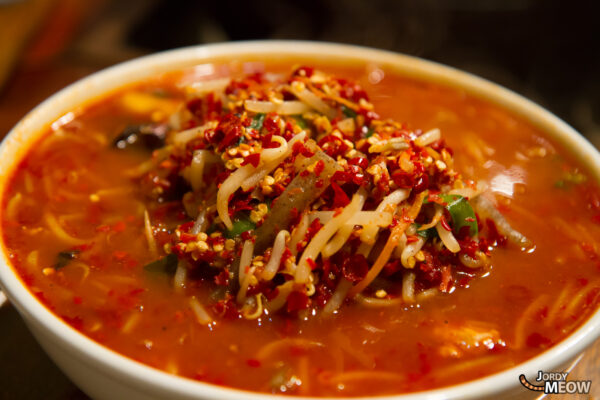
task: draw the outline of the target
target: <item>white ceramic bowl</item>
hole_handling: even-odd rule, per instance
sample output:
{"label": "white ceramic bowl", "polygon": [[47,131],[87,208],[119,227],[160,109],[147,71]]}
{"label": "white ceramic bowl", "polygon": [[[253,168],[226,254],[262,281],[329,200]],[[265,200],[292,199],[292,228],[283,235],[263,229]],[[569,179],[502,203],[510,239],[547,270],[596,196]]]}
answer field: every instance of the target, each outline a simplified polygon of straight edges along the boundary
{"label": "white ceramic bowl", "polygon": [[[219,58],[246,57],[271,59],[289,56],[305,56],[312,59],[327,60],[333,59],[338,62],[369,61],[397,71],[405,75],[462,88],[475,96],[483,98],[525,118],[567,148],[600,180],[600,154],[584,138],[565,123],[544,109],[517,94],[475,76],[444,66],[419,59],[389,52],[353,46],[321,43],[282,41],[258,41],[199,46],[170,51],[133,60],[96,73],[62,90],[31,111],[8,135],[0,146],[0,190],[4,188],[7,180],[15,166],[23,158],[30,143],[41,135],[46,127],[58,118],[80,105],[94,100],[129,83],[140,81],[160,73],[212,61]],[[54,361],[84,392],[97,399],[249,399],[267,399],[280,397],[225,388],[177,377],[144,365],[120,355],[82,335],[50,312],[32,295],[12,269],[4,247],[0,255],[0,285],[19,312],[38,341]],[[513,368],[484,378],[454,386],[413,394],[384,397],[390,399],[449,399],[512,398],[533,394],[521,386],[518,380],[519,374],[524,374],[532,380],[539,370],[549,371],[564,369],[600,336],[600,311],[597,311],[589,320],[562,342],[534,358]]]}

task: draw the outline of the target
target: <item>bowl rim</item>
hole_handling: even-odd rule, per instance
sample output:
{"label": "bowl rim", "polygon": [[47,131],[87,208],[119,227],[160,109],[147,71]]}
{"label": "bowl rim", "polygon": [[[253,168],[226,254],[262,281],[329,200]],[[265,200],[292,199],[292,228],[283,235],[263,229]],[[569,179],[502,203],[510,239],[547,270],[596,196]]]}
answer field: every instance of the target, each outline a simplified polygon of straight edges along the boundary
{"label": "bowl rim", "polygon": [[[0,188],[4,188],[10,173],[5,172],[20,162],[27,147],[45,128],[67,112],[70,97],[84,97],[87,103],[128,84],[138,82],[157,73],[172,71],[217,59],[271,56],[318,58],[368,62],[394,69],[400,74],[453,87],[459,87],[474,97],[481,98],[524,118],[558,142],[600,181],[600,153],[582,136],[566,123],[548,111],[517,93],[469,73],[431,61],[387,51],[352,45],[320,42],[275,40],[259,40],[194,46],[166,51],[130,60],[92,74],[66,87],[50,97],[32,110],[7,134],[0,145],[0,169],[5,171],[0,178]],[[0,274],[0,286],[11,302],[28,323],[32,323],[55,343],[88,366],[116,379],[130,382],[137,386],[142,385],[158,394],[162,393],[185,398],[242,399],[254,400],[284,398],[284,396],[249,391],[210,384],[172,375],[124,356],[78,332],[54,314],[30,292],[11,265],[5,244],[1,239]],[[511,368],[472,381],[425,391],[387,396],[376,398],[404,400],[429,399],[479,398],[494,395],[518,386],[518,375],[523,374],[532,378],[541,370],[550,371],[572,360],[600,336],[600,308],[580,327],[554,346],[532,358]],[[322,397],[294,397],[300,399],[325,399]],[[90,89],[96,96],[82,94]]]}

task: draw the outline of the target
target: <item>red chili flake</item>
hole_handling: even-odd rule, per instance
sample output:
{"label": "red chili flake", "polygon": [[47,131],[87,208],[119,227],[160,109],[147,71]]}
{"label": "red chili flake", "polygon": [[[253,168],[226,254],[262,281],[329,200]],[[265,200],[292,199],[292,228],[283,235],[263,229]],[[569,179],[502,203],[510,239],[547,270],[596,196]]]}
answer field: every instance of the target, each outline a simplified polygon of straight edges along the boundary
{"label": "red chili flake", "polygon": [[355,254],[350,256],[345,259],[342,265],[342,273],[346,279],[352,282],[358,282],[364,279],[367,274],[369,269],[369,265],[366,260],[364,256],[360,254]]}
{"label": "red chili flake", "polygon": [[424,174],[422,174],[417,178],[413,187],[413,192],[418,194],[419,193],[423,192],[425,190],[429,187],[429,179],[428,175]]}
{"label": "red chili flake", "polygon": [[232,114],[227,114],[219,123],[219,124],[215,130],[217,136],[221,136],[224,138],[222,140],[218,140],[218,150],[222,151],[232,144],[238,141],[242,134],[242,124],[240,118]]}
{"label": "red chili flake", "polygon": [[279,121],[279,117],[275,114],[268,114],[265,118],[263,124],[264,129],[270,134],[273,135],[279,135],[280,133],[280,129],[278,121]]}
{"label": "red chili flake", "polygon": [[465,221],[470,222],[474,222],[476,221],[475,218],[470,217],[466,217],[465,220]]}
{"label": "red chili flake", "polygon": [[184,318],[184,314],[183,312],[178,310],[174,314],[174,319],[178,322],[182,322]]}
{"label": "red chili flake", "polygon": [[287,309],[288,313],[290,313],[308,308],[310,304],[310,300],[308,296],[305,292],[294,291],[288,296],[287,303]]}
{"label": "red chili flake", "polygon": [[333,204],[332,206],[337,208],[340,207],[344,207],[350,203],[350,200],[346,193],[342,190],[340,186],[334,182],[331,182],[331,186],[334,192]]}
{"label": "red chili flake", "polygon": [[[297,141],[293,144],[292,149],[292,156],[297,156],[295,155],[301,154],[302,149],[304,148],[304,144],[302,142],[298,141]],[[269,136],[268,134],[267,136]],[[264,145],[263,146],[264,148]]]}
{"label": "red chili flake", "polygon": [[210,237],[210,235],[207,239],[207,243],[211,246],[218,245],[222,245],[224,244],[226,239],[225,238],[221,236],[215,237]]}
{"label": "red chili flake", "polygon": [[195,116],[198,118],[202,118],[202,99],[198,98],[197,98],[190,100],[186,105],[187,109]]}
{"label": "red chili flake", "polygon": [[479,243],[471,239],[467,236],[464,236],[468,239],[461,240],[459,241],[461,249],[463,252],[472,258],[476,258],[476,253],[480,248]]}
{"label": "red chili flake", "polygon": [[122,232],[126,229],[126,225],[124,221],[120,221],[118,222],[112,226],[112,230],[115,232]]}
{"label": "red chili flake", "polygon": [[340,94],[343,98],[351,100],[356,103],[359,103],[360,99],[364,99],[368,101],[368,96],[366,92],[359,84],[355,83],[351,83],[343,79],[338,79],[338,82],[342,85],[342,89]]}
{"label": "red chili flake", "polygon": [[80,245],[72,246],[70,249],[70,250],[75,251],[84,251],[88,250],[92,248],[94,244],[94,242],[88,242],[90,243],[85,243]]}
{"label": "red chili flake", "polygon": [[73,299],[73,303],[78,305],[81,304],[82,304],[82,298],[79,296],[74,296]]}
{"label": "red chili flake", "polygon": [[418,236],[414,235],[408,235],[407,238],[407,244],[417,242],[419,240]]}
{"label": "red chili flake", "polygon": [[535,332],[527,337],[526,342],[527,346],[537,348],[545,348],[549,347],[552,343],[552,341],[548,338],[544,336],[539,333]]}
{"label": "red chili flake", "polygon": [[444,293],[448,292],[451,286],[452,281],[452,277],[451,270],[449,266],[444,266],[441,270],[441,281],[439,286],[439,290]]}
{"label": "red chili flake", "polygon": [[342,155],[346,153],[350,148],[344,143],[342,139],[336,136],[330,134],[322,138],[318,143],[319,147],[321,147],[325,152],[325,153],[334,158],[337,158],[338,155]]}
{"label": "red chili flake", "polygon": [[305,238],[306,241],[309,242],[323,226],[319,219],[317,218],[312,221],[312,222],[309,226],[306,233]]}
{"label": "red chili flake", "polygon": [[[264,136],[263,136],[261,140],[263,149],[271,148],[275,148],[279,147],[279,143],[275,141],[272,141],[273,134],[270,133]],[[301,143],[300,142],[296,142],[295,141],[294,146],[297,144],[301,145]]]}
{"label": "red chili flake", "polygon": [[83,330],[83,320],[81,317],[77,316],[73,317],[73,318],[63,315],[62,318],[66,322],[71,325],[74,329],[81,331]]}
{"label": "red chili flake", "polygon": [[177,229],[181,232],[183,232],[188,233],[190,229],[194,226],[194,221],[190,221],[180,225],[179,226]]}
{"label": "red chili flake", "polygon": [[254,167],[258,167],[260,160],[260,153],[253,153],[255,154],[251,154],[244,158],[244,160],[241,165],[244,166],[250,164]]}
{"label": "red chili flake", "polygon": [[347,172],[343,171],[336,171],[332,176],[332,181],[341,182],[343,183],[348,182],[352,179],[351,178]]}
{"label": "red chili flake", "polygon": [[497,229],[496,225],[494,221],[489,218],[485,220],[488,231],[488,238],[498,246],[502,247],[506,245],[508,241],[507,237],[500,234]]}
{"label": "red chili flake", "polygon": [[315,187],[320,188],[322,188],[324,184],[324,183],[323,179],[318,179],[315,183]]}
{"label": "red chili flake", "polygon": [[300,174],[301,177],[306,177],[311,173],[307,170],[303,170]]}
{"label": "red chili flake", "polygon": [[237,307],[233,300],[230,298],[219,301],[212,307],[216,314],[227,319],[237,319],[241,317],[240,313],[238,312]]}
{"label": "red chili flake", "polygon": [[598,259],[598,255],[595,251],[594,246],[584,242],[580,242],[579,244],[581,248],[591,261],[594,261]]}
{"label": "red chili flake", "polygon": [[255,240],[255,238],[251,233],[251,231],[246,231],[241,233],[241,238],[244,240]]}
{"label": "red chili flake", "polygon": [[231,80],[230,84],[226,87],[225,92],[225,93],[229,95],[231,94],[235,94],[239,91],[248,89],[249,85],[246,81],[238,79],[234,79],[236,80]]}
{"label": "red chili flake", "polygon": [[361,185],[365,179],[364,176],[363,170],[358,166],[354,165],[348,165],[348,174],[350,177],[352,182],[358,185]]}
{"label": "red chili flake", "polygon": [[354,157],[356,158],[352,158],[348,163],[351,165],[355,165],[365,169],[368,167],[369,163],[369,162],[366,158],[362,157]]}
{"label": "red chili flake", "polygon": [[591,221],[597,224],[600,224],[600,214],[596,215],[591,218]]}
{"label": "red chili flake", "polygon": [[391,177],[395,184],[400,188],[412,188],[414,184],[415,177],[411,174],[405,172],[399,169],[392,173],[392,177]]}
{"label": "red chili flake", "polygon": [[311,269],[311,270],[315,270],[317,266],[315,262],[312,258],[310,258],[310,257],[306,259],[307,264],[308,264]]}
{"label": "red chili flake", "polygon": [[362,108],[359,110],[359,114],[363,115],[363,116],[365,120],[365,125],[370,125],[373,120],[379,120],[380,116],[376,113],[370,110],[367,110]]}
{"label": "red chili flake", "polygon": [[384,277],[388,277],[392,275],[403,268],[403,267],[400,260],[396,259],[397,260],[390,261],[384,265],[382,272],[382,273]]}
{"label": "red chili flake", "polygon": [[181,233],[180,238],[181,242],[186,243],[188,243],[196,240],[197,236],[192,234],[186,233]]}
{"label": "red chili flake", "polygon": [[257,368],[261,366],[261,362],[259,360],[253,359],[248,359],[246,362],[248,366],[255,368]]}
{"label": "red chili flake", "polygon": [[451,232],[452,230],[452,229],[448,223],[445,217],[442,217],[440,220],[441,226],[446,230]]}
{"label": "red chili flake", "polygon": [[221,113],[222,109],[222,103],[220,99],[215,97],[215,93],[211,92],[205,98],[207,105],[206,109],[207,107],[206,113],[207,111],[207,116],[209,119],[213,119],[217,117]]}
{"label": "red chili flake", "polygon": [[300,66],[291,74],[294,76],[301,76],[309,78],[313,75],[314,71],[314,67],[304,66]]}
{"label": "red chili flake", "polygon": [[323,160],[319,160],[316,164],[314,168],[314,173],[318,178],[323,171],[325,166]]}
{"label": "red chili flake", "polygon": [[113,251],[112,255],[115,260],[121,261],[125,260],[129,255],[129,253],[125,251],[121,251],[118,250],[114,251]]}

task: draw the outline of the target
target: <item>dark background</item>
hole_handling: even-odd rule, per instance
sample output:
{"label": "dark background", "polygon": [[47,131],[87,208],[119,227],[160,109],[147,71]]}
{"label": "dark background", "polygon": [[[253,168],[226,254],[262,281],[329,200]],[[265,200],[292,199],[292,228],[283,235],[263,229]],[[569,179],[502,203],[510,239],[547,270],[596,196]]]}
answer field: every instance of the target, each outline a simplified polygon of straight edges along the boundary
{"label": "dark background", "polygon": [[[0,59],[9,63],[9,74],[0,80],[0,137],[29,110],[46,97],[69,83],[101,68],[144,54],[177,47],[205,43],[255,39],[300,39],[350,43],[391,50],[430,59],[471,72],[508,87],[532,99],[560,116],[600,147],[600,4],[596,1],[522,0],[410,0],[387,1],[382,0],[266,1],[101,0],[0,0]],[[42,352],[13,308],[5,305],[0,311],[0,398],[80,399],[86,396],[72,385]],[[13,32],[4,28],[18,17]],[[16,53],[8,46],[19,39]],[[41,8],[36,23],[26,27]],[[598,366],[592,359],[591,369],[596,375]],[[9,14],[19,7],[21,17]],[[584,374],[582,379],[593,378]]]}

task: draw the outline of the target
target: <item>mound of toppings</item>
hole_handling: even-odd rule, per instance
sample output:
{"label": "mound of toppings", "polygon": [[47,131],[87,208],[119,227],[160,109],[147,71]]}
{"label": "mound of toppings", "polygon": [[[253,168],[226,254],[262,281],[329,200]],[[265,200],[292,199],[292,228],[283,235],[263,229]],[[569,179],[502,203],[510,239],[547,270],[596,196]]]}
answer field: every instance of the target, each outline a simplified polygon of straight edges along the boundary
{"label": "mound of toppings", "polygon": [[[140,129],[165,135],[164,146],[153,151],[151,159],[130,172],[157,206],[147,215],[147,239],[159,258],[146,269],[161,268],[174,274],[176,288],[200,283],[215,289],[210,305],[218,315],[255,319],[266,313],[279,312],[302,316],[337,313],[345,301],[374,305],[413,305],[437,294],[468,286],[470,280],[488,270],[492,248],[512,242],[526,248],[528,240],[512,228],[481,194],[486,185],[463,179],[454,168],[453,153],[443,140],[439,129],[422,130],[379,116],[365,91],[355,82],[331,76],[309,67],[298,67],[288,76],[255,73],[241,78],[196,82],[187,88],[188,103],[169,118],[169,125]],[[182,210],[178,224],[164,222],[163,215]]]}

